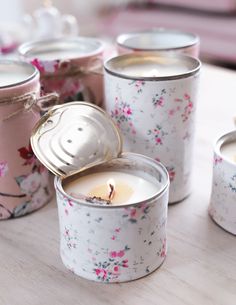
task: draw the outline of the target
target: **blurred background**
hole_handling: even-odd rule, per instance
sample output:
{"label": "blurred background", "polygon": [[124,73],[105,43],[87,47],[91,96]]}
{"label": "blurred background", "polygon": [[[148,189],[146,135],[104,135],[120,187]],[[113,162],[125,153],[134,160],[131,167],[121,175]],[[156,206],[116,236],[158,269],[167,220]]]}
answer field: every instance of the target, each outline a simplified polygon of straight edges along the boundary
{"label": "blurred background", "polygon": [[[79,30],[79,35],[98,36],[113,41],[118,34],[131,31],[159,27],[172,28],[195,33],[199,35],[201,40],[201,59],[205,61],[235,69],[236,69],[236,0],[124,0],[56,0],[52,1],[28,0],[10,0],[6,1],[1,1],[0,18],[0,47],[2,53],[8,53],[18,44],[34,37],[38,20],[34,18],[40,14],[40,7],[46,6],[51,3],[63,14],[73,14],[78,22]],[[46,31],[54,31],[51,28]]]}

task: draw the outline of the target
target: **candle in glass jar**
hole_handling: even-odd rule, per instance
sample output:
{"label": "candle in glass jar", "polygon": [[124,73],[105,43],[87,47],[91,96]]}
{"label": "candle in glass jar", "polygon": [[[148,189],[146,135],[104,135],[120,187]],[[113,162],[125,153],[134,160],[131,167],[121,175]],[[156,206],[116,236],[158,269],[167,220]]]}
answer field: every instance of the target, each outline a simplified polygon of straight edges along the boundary
{"label": "candle in glass jar", "polygon": [[64,189],[66,193],[73,197],[76,197],[80,194],[91,198],[95,197],[110,202],[111,205],[123,205],[130,204],[143,201],[148,199],[152,197],[161,189],[161,185],[157,183],[153,183],[141,177],[123,172],[111,171],[106,171],[104,172],[99,172],[80,177],[64,185]]}
{"label": "candle in glass jar", "polygon": [[230,142],[223,144],[220,150],[222,155],[228,160],[232,162],[236,163],[236,142]]}

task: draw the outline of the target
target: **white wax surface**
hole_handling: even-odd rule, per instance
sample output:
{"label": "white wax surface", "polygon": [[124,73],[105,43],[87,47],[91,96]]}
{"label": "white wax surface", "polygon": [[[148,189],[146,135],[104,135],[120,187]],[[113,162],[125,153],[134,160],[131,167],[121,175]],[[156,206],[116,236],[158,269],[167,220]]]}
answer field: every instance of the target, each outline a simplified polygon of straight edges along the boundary
{"label": "white wax surface", "polygon": [[232,162],[236,163],[236,142],[232,142],[224,144],[223,144],[220,150],[222,155],[228,160]]}
{"label": "white wax surface", "polygon": [[120,68],[117,68],[117,72],[120,73],[124,74],[131,77],[133,76],[136,77],[159,77],[168,76],[179,75],[188,72],[189,70],[186,66],[178,64],[166,65],[148,64],[147,62],[146,64],[132,65]]}
{"label": "white wax surface", "polygon": [[28,79],[34,74],[35,70],[35,68],[30,66],[31,65],[18,64],[11,62],[5,61],[7,62],[4,62],[0,63],[0,87],[8,86],[17,84],[22,82]]}
{"label": "white wax surface", "polygon": [[43,52],[33,52],[29,55],[32,57],[35,57],[41,60],[46,61],[56,60],[58,59],[63,60],[77,58],[87,55],[89,53],[79,49],[75,50],[60,49],[62,50],[50,50]]}
{"label": "white wax surface", "polygon": [[90,174],[86,176],[81,177],[67,184],[63,187],[66,193],[70,195],[73,193],[86,195],[87,197],[91,190],[98,186],[106,184],[108,180],[113,179],[115,184],[124,183],[129,187],[133,189],[132,195],[124,202],[116,203],[116,205],[122,205],[134,203],[146,200],[151,197],[155,195],[161,188],[161,184],[157,182],[156,184],[155,184],[135,175],[122,172],[106,171],[108,172],[102,172]]}
{"label": "white wax surface", "polygon": [[124,37],[123,44],[126,46],[132,48],[146,49],[153,50],[162,50],[166,49],[179,48],[191,45],[192,44],[196,41],[196,38],[192,35],[187,33],[175,32],[168,32],[168,30],[166,31],[161,31],[145,32],[141,33],[128,37],[127,35],[126,40]]}

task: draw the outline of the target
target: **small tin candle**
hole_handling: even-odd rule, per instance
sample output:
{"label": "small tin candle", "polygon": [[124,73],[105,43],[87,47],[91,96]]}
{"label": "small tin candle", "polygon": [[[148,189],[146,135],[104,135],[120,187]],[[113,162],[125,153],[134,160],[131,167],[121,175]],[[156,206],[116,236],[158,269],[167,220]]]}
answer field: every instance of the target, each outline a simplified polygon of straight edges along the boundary
{"label": "small tin candle", "polygon": [[136,54],[132,53],[112,58],[105,63],[105,97],[104,106],[107,111],[115,121],[123,136],[125,150],[133,152],[140,153],[161,161],[167,168],[169,172],[171,184],[170,189],[170,202],[177,202],[185,198],[190,193],[191,185],[190,175],[191,175],[192,164],[196,106],[200,65],[198,60],[185,55],[173,56],[167,56]]}
{"label": "small tin candle", "polygon": [[158,29],[145,30],[145,31],[129,33],[122,34],[117,37],[117,47],[119,54],[123,54],[133,52],[157,52],[161,54],[168,52],[177,54],[182,53],[196,57],[200,56],[199,55],[199,37],[192,33],[188,33],[180,31],[168,29],[156,28]]}
{"label": "small tin candle", "polygon": [[168,195],[169,179],[165,167],[158,162],[145,156],[131,153],[121,153],[122,148],[120,135],[113,122],[103,110],[91,104],[78,102],[74,102],[53,108],[39,121],[34,130],[31,140],[33,149],[39,158],[52,172],[56,174],[55,183],[60,224],[60,241],[61,257],[65,266],[80,276],[92,280],[102,282],[123,282],[133,280],[145,276],[160,266],[166,257],[166,230]]}
{"label": "small tin candle", "polygon": [[210,200],[209,213],[212,218],[216,223],[227,231],[235,235],[236,235],[236,131],[229,132],[231,133],[226,134],[219,138],[216,144],[214,153],[213,176],[211,198]]}
{"label": "small tin candle", "polygon": [[57,92],[59,94],[61,103],[68,102],[75,100],[86,100],[101,106],[103,98],[103,78],[100,72],[102,66],[103,46],[99,40],[93,38],[81,37],[76,38],[68,38],[47,40],[35,42],[25,43],[19,47],[19,53],[22,59],[36,66],[40,72],[40,76],[41,88],[43,93]]}
{"label": "small tin candle", "polygon": [[16,61],[0,61],[0,139],[0,215],[0,219],[15,218],[26,214],[38,209],[48,202],[51,197],[51,192],[48,186],[48,172],[39,162],[34,155],[30,143],[30,136],[32,128],[39,118],[39,113],[37,108],[34,103],[40,89],[39,78],[39,74],[35,67],[29,64]]}

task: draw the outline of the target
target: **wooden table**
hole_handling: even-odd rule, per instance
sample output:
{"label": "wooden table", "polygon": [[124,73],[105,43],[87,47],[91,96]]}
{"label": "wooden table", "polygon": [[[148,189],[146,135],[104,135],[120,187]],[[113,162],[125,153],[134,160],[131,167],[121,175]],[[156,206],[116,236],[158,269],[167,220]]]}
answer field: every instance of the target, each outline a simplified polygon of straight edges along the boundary
{"label": "wooden table", "polygon": [[125,305],[150,305],[154,304],[163,305],[236,305],[236,237],[226,232],[216,225],[209,217],[207,212],[211,187],[212,165],[212,149],[215,138],[222,133],[234,129],[232,116],[236,114],[236,73],[225,69],[211,66],[203,66],[201,90],[198,109],[196,150],[194,168],[194,188],[191,196],[184,201],[169,208],[168,231],[169,250],[167,258],[161,268],[145,278],[125,284],[103,284],[87,281],[69,272],[63,265],[59,256],[59,233],[57,211],[55,201],[38,211],[28,216],[19,219],[0,221],[0,305],[55,305],[59,304],[68,305],[98,305],[102,304]]}

